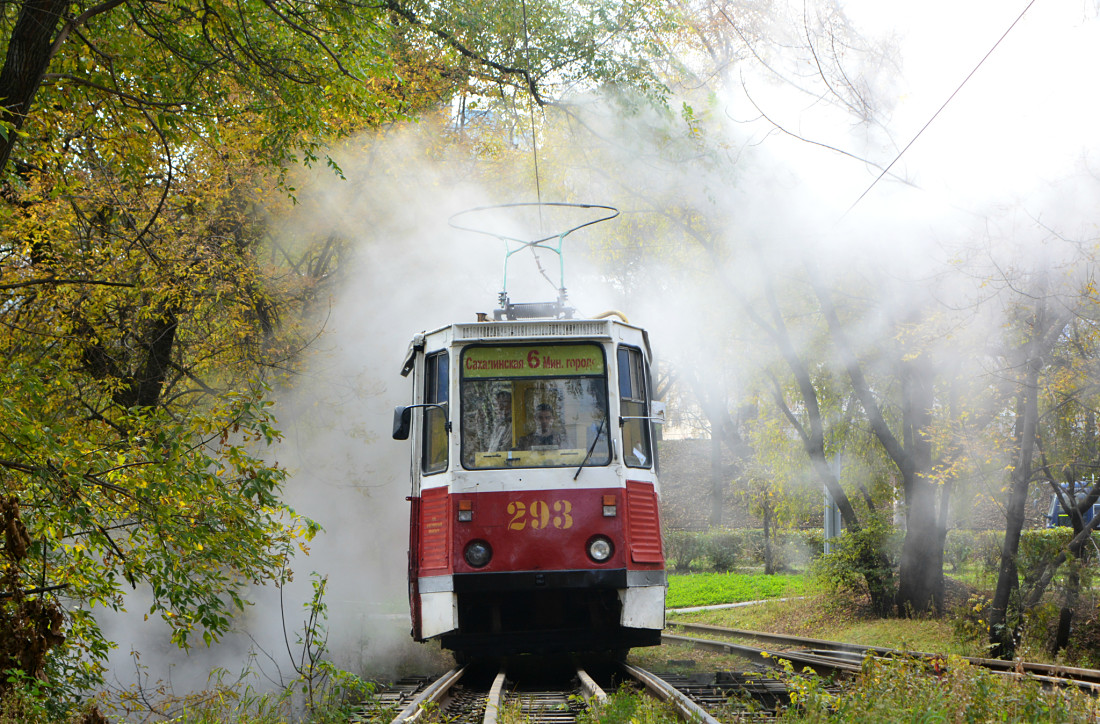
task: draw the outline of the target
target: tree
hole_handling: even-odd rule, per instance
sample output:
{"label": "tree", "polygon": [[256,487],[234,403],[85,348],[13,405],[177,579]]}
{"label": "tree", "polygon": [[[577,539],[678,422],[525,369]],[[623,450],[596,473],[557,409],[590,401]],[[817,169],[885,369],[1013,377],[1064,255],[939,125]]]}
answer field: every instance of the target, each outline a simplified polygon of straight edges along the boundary
{"label": "tree", "polygon": [[[1095,305],[1091,283],[1080,287],[1075,274],[1061,275],[1051,266],[1043,265],[1033,270],[1019,270],[1000,281],[1018,294],[1008,312],[1011,334],[1002,353],[1002,366],[1009,371],[1014,401],[1011,458],[1008,468],[1009,489],[1004,540],[997,583],[989,611],[990,643],[996,656],[1013,657],[1024,615],[1037,605],[1065,561],[1081,557],[1095,523],[1085,524],[1082,515],[1100,496],[1100,485],[1084,483],[1082,473],[1096,466],[1094,378],[1091,362],[1096,352],[1095,324],[1088,313]],[[1044,478],[1070,520],[1074,536],[1064,551],[1043,563],[1040,571],[1022,586],[1017,562],[1031,483]],[[1055,651],[1065,646],[1080,585],[1079,570],[1071,567],[1053,646]],[[1066,495],[1060,486],[1064,483],[1077,494]]]}
{"label": "tree", "polygon": [[[5,169],[17,143],[33,154],[52,141],[67,111],[83,116],[95,108],[109,111],[88,124],[107,138],[115,131],[139,126],[177,142],[186,137],[216,138],[227,113],[266,120],[262,152],[264,160],[281,164],[303,149],[307,159],[318,147],[319,139],[333,135],[350,117],[391,118],[402,111],[385,85],[394,74],[392,34],[384,14],[355,2],[290,2],[255,0],[246,3],[208,2],[200,5],[109,0],[97,4],[77,0],[29,1],[3,5],[6,57],[0,76],[0,97],[6,98],[2,121],[9,130],[0,146],[0,171]],[[31,165],[32,158],[17,158],[17,168]],[[68,147],[54,152],[75,154],[80,148]],[[27,125],[38,118],[40,131]]]}
{"label": "tree", "polygon": [[[319,530],[279,500],[285,471],[262,460],[262,448],[279,440],[268,406],[268,384],[294,368],[296,355],[318,331],[317,317],[348,253],[348,241],[328,236],[291,244],[271,233],[269,216],[293,199],[291,163],[338,165],[324,151],[333,140],[446,106],[454,90],[512,82],[545,101],[545,83],[580,80],[590,73],[626,79],[620,45],[608,40],[622,16],[594,13],[588,25],[570,24],[568,44],[546,39],[567,26],[543,28],[544,45],[520,56],[515,15],[485,17],[485,9],[471,2],[461,29],[454,15],[428,4],[261,0],[156,3],[131,0],[28,0],[0,5],[4,65],[0,70],[0,350],[6,362],[0,370],[0,478],[4,483],[4,555],[0,559],[0,667],[48,677],[62,689],[95,682],[107,647],[88,609],[120,606],[123,587],[146,585],[179,645],[218,639],[244,604],[244,585],[283,579],[289,554]],[[577,3],[531,5],[546,19],[562,23],[584,10]]]}
{"label": "tree", "polygon": [[[849,537],[860,541],[855,547],[855,566],[865,582],[873,609],[883,615],[893,606],[895,593],[892,568],[884,547],[885,539],[877,534],[879,527],[870,523],[881,517],[880,504],[864,482],[857,483],[863,515],[840,482],[836,466],[832,464],[844,446],[844,438],[827,430],[820,397],[831,387],[829,374],[820,374],[816,381],[809,364],[804,358],[806,353],[797,349],[789,332],[785,314],[770,282],[765,282],[768,317],[746,304],[746,313],[770,336],[795,383],[789,393],[776,374],[771,374],[772,400],[792,429],[796,431],[814,476],[830,494],[837,505]],[[826,448],[827,439],[835,446],[831,453]],[[788,394],[796,403],[788,403]]]}
{"label": "tree", "polygon": [[[1057,370],[1051,376],[1052,403],[1049,410],[1042,416],[1037,445],[1040,455],[1041,474],[1068,518],[1073,535],[1062,556],[1044,562],[1044,567],[1024,597],[1025,604],[1035,604],[1053,579],[1053,574],[1063,563],[1070,562],[1057,628],[1051,646],[1052,656],[1068,646],[1072,623],[1083,583],[1082,568],[1090,556],[1086,530],[1095,528],[1100,521],[1085,523],[1085,515],[1100,498],[1100,483],[1095,478],[1095,469],[1100,466],[1100,450],[1097,443],[1097,422],[1092,371],[1097,351],[1096,325],[1088,310],[1092,307],[1090,294],[1078,296],[1080,307],[1063,331],[1052,364]],[[1054,465],[1061,467],[1061,476],[1055,474]]]}
{"label": "tree", "polygon": [[1006,531],[997,583],[990,611],[990,635],[995,655],[1010,657],[1014,649],[1013,632],[1005,626],[1010,596],[1019,586],[1016,558],[1018,553],[1028,489],[1034,474],[1033,462],[1039,416],[1039,379],[1043,364],[1042,358],[1051,348],[1062,331],[1066,318],[1054,310],[1049,310],[1044,295],[1040,294],[1032,318],[1025,323],[1029,328],[1023,344],[1018,350],[1020,362],[1016,367],[1019,371],[1015,432],[1016,452],[1011,468],[1011,489],[1006,511]]}
{"label": "tree", "polygon": [[[695,395],[705,406],[714,440],[723,440],[739,458],[768,447],[727,434],[731,400],[736,408],[754,396],[785,410],[800,438],[815,476],[838,495],[852,535],[861,533],[861,519],[830,465],[823,432],[807,426],[823,423],[810,371],[818,361],[805,362],[795,344],[783,339],[786,332],[775,297],[791,298],[790,289],[753,292],[777,275],[753,253],[754,238],[737,234],[732,190],[740,182],[741,172],[718,124],[721,119],[705,82],[695,98],[686,93],[681,107],[653,106],[634,96],[612,94],[604,109],[570,110],[570,129],[589,134],[580,142],[576,134],[560,144],[569,150],[568,193],[583,195],[581,189],[594,188],[623,211],[621,222],[593,245],[605,264],[602,271],[626,291],[644,289],[647,297],[668,288],[668,299],[684,299],[677,312],[697,320],[704,314],[709,324],[692,340],[678,340],[679,346],[694,352],[694,360],[722,360],[725,370],[707,364],[698,377],[707,381]],[[869,588],[877,608],[884,611],[893,605],[893,577],[879,535],[874,544],[862,547]],[[790,363],[796,379],[794,403],[760,391],[755,374],[772,360],[764,348]],[[688,66],[675,63],[676,47],[665,53],[674,80],[683,80]],[[747,288],[728,281],[730,276],[750,281]],[[721,381],[724,374],[737,380],[728,390]],[[713,489],[722,490],[726,480],[715,475]],[[684,288],[697,289],[699,294],[683,295]],[[764,389],[779,387],[765,378]],[[701,72],[696,79],[720,77]],[[728,29],[728,15],[718,19]]]}
{"label": "tree", "polygon": [[945,516],[938,513],[938,507],[949,505],[950,487],[940,491],[931,476],[933,463],[931,438],[934,368],[925,350],[898,350],[894,359],[899,380],[901,436],[895,435],[887,421],[883,404],[873,390],[856,355],[829,293],[811,272],[810,277],[839,356],[876,438],[899,472],[905,500],[906,532],[900,559],[897,605],[900,612],[909,615],[942,610],[944,605],[943,550],[946,537]]}

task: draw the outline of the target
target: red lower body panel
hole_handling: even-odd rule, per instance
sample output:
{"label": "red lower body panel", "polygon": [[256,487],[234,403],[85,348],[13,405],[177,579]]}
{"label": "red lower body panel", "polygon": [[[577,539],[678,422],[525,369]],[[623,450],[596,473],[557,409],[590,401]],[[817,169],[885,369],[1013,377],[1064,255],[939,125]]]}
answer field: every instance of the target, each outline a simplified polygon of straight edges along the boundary
{"label": "red lower body panel", "polygon": [[[665,580],[656,494],[651,484],[630,481],[626,489],[545,490],[447,494],[443,488],[424,491],[415,520],[420,529],[415,546],[418,577],[449,577],[457,602],[458,628],[442,636],[443,646],[470,653],[510,653],[620,649],[659,643],[660,629],[627,628],[620,625],[623,602],[620,592],[632,586],[662,586]],[[473,565],[463,556],[470,543],[487,544],[492,554],[484,565]],[[589,554],[590,543],[598,537],[610,542],[610,555],[602,562]],[[414,603],[414,637],[420,638],[415,622],[417,609]]]}

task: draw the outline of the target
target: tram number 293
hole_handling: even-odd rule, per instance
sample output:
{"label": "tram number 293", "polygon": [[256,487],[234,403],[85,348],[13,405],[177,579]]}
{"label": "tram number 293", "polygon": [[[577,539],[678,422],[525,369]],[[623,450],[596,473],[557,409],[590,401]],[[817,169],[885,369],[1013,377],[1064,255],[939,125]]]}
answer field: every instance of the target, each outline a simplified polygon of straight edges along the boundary
{"label": "tram number 293", "polygon": [[573,526],[572,503],[568,500],[559,500],[551,502],[536,500],[528,504],[518,501],[509,502],[507,506],[507,514],[511,517],[508,524],[508,530],[521,531],[529,527],[534,530],[543,529],[550,527],[557,529],[568,529]]}

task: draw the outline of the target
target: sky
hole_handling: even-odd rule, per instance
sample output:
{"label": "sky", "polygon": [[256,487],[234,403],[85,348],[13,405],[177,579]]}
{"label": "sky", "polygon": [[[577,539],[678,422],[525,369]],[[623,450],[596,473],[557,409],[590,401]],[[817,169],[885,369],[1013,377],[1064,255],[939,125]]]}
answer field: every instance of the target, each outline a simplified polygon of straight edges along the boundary
{"label": "sky", "polygon": [[931,194],[946,194],[957,204],[980,204],[992,199],[1017,197],[1037,192],[1082,162],[1100,163],[1094,156],[1085,156],[1085,149],[1096,149],[1095,119],[1100,118],[1100,98],[1089,79],[1100,64],[1100,25],[1095,4],[1079,0],[947,1],[888,3],[859,0],[844,3],[852,22],[867,34],[895,39],[901,51],[903,83],[895,88],[896,105],[891,122],[896,142],[903,147],[920,134],[896,166]]}

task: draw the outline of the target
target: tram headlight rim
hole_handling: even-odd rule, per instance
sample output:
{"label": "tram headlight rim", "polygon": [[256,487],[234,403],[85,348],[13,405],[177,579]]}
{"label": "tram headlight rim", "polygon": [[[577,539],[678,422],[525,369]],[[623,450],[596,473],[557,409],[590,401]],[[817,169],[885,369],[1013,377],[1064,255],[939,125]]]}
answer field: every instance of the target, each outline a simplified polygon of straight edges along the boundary
{"label": "tram headlight rim", "polygon": [[603,535],[596,535],[589,539],[585,545],[586,553],[591,560],[599,564],[608,562],[613,556],[615,551],[615,547],[611,539]]}
{"label": "tram headlight rim", "polygon": [[492,560],[493,552],[492,547],[489,542],[482,539],[475,539],[468,542],[465,547],[463,556],[467,564],[474,568],[484,568]]}

